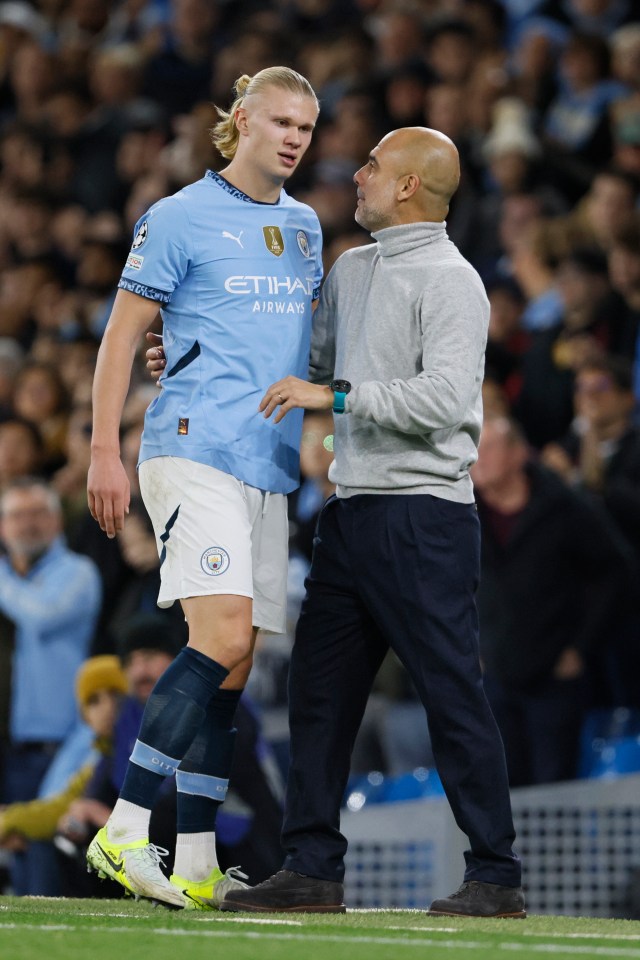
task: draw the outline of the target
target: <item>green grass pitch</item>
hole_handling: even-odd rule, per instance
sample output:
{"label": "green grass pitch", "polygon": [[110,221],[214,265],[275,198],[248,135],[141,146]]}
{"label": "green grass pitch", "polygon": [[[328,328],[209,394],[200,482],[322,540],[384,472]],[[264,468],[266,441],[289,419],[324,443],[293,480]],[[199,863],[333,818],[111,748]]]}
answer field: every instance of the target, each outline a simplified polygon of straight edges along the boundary
{"label": "green grass pitch", "polygon": [[524,920],[488,920],[436,918],[419,911],[350,911],[345,915],[272,915],[268,917],[210,912],[174,912],[127,900],[85,900],[0,897],[0,959],[5,960],[219,960],[406,960],[497,960],[532,960],[578,958],[640,958],[640,922],[586,918],[534,916]]}

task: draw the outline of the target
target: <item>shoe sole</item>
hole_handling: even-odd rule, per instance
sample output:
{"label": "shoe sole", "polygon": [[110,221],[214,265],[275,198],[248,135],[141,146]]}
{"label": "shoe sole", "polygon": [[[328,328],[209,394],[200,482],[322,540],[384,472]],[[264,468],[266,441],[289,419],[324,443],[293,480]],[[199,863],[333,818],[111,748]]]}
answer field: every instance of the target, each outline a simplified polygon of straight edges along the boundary
{"label": "shoe sole", "polygon": [[525,919],[527,915],[526,911],[522,911],[509,913],[481,914],[462,913],[450,911],[430,910],[426,911],[428,915],[434,916],[463,917],[486,919],[498,919],[502,918],[511,919]]}
{"label": "shoe sole", "polygon": [[271,913],[323,913],[342,914],[346,913],[346,907],[344,904],[324,905],[305,905],[290,907],[271,907],[257,906],[243,903],[239,903],[225,899],[219,910],[225,912],[248,912]]}

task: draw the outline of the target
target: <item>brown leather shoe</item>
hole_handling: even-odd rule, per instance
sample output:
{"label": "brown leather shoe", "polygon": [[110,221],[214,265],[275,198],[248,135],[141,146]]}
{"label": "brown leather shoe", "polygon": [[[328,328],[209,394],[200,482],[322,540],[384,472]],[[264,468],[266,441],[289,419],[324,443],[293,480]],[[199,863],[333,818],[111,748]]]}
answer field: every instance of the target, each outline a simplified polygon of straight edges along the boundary
{"label": "brown leather shoe", "polygon": [[221,911],[338,913],[346,913],[346,908],[343,901],[344,892],[342,883],[314,878],[287,870],[281,870],[262,883],[247,889],[230,891],[225,897],[220,906]]}
{"label": "brown leather shoe", "polygon": [[445,898],[434,900],[427,912],[432,915],[508,918],[526,918],[524,893],[521,887],[512,887],[477,881],[468,881],[463,883],[457,891]]}

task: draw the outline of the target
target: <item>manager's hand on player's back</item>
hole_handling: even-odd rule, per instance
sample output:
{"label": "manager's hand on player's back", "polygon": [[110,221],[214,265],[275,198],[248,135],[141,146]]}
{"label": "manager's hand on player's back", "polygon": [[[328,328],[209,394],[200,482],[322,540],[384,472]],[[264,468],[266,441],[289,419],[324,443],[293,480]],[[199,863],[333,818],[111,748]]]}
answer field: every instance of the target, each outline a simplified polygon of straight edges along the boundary
{"label": "manager's hand on player's back", "polygon": [[150,332],[146,332],[146,340],[150,345],[145,354],[146,358],[146,366],[152,379],[157,382],[166,366],[166,359],[163,347],[163,339],[161,335]]}

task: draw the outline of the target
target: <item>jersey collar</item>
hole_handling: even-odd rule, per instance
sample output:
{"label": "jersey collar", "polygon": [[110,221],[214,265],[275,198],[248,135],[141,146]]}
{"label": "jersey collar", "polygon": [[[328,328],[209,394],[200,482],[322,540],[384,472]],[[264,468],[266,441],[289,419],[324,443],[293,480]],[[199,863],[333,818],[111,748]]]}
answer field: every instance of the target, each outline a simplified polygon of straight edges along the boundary
{"label": "jersey collar", "polygon": [[280,204],[280,198],[274,203],[270,203],[258,201],[246,194],[238,188],[233,185],[217,172],[212,170],[207,170],[206,176],[212,180],[220,187],[228,193],[236,198],[249,203],[266,206],[275,206]]}

